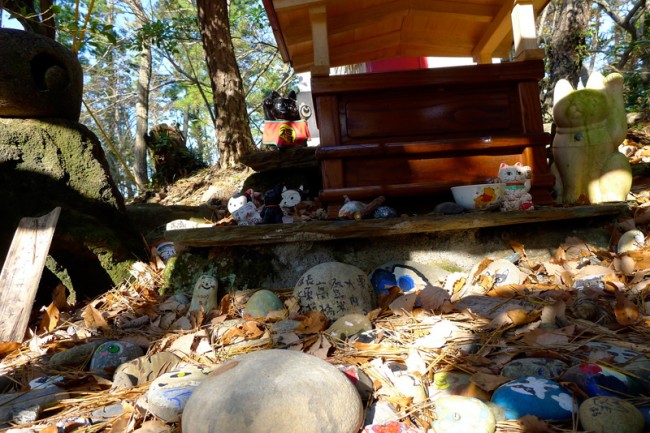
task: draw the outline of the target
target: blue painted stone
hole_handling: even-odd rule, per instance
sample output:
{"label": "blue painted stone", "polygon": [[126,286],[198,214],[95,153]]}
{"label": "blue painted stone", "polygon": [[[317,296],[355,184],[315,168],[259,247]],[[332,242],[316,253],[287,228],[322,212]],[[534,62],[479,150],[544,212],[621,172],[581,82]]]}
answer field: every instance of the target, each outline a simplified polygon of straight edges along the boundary
{"label": "blue painted stone", "polygon": [[434,409],[435,419],[432,425],[435,432],[456,433],[494,433],[496,426],[496,421],[492,412],[488,406],[480,400],[475,398],[460,396],[443,396],[436,400]]}
{"label": "blue painted stone", "polygon": [[572,394],[558,383],[543,377],[528,376],[505,383],[495,390],[491,400],[503,408],[507,419],[519,419],[526,415],[533,415],[545,420],[566,420],[571,419],[573,413],[577,408],[573,401]]}
{"label": "blue painted stone", "polygon": [[244,317],[251,317],[256,318],[265,317],[272,311],[283,309],[284,305],[277,295],[272,291],[264,289],[256,292],[250,297],[246,304],[244,311]]}
{"label": "blue painted stone", "polygon": [[600,395],[607,396],[623,396],[630,395],[635,396],[639,394],[643,391],[643,387],[640,382],[626,375],[598,364],[593,364],[585,363],[570,367],[562,376],[562,381],[573,382],[584,392],[591,397]]}
{"label": "blue painted stone", "polygon": [[103,377],[112,378],[113,373],[118,366],[124,363],[144,355],[143,349],[139,346],[128,342],[118,341],[108,341],[98,346],[91,359],[89,369],[95,374]]}
{"label": "blue painted stone", "polygon": [[558,377],[568,368],[568,365],[562,361],[550,358],[522,358],[511,361],[504,366],[501,372],[503,376],[515,379],[527,376],[539,376],[551,379]]}
{"label": "blue painted stone", "polygon": [[373,218],[377,219],[386,218],[395,218],[399,217],[399,213],[393,208],[388,206],[380,206],[375,210],[373,214]]}
{"label": "blue painted stone", "polygon": [[440,286],[448,274],[446,270],[434,266],[430,266],[413,261],[405,261],[403,262],[391,262],[385,263],[373,270],[370,276],[370,280],[374,288],[377,295],[385,294],[389,294],[388,287],[397,286],[405,293],[416,290],[420,290],[434,286]]}

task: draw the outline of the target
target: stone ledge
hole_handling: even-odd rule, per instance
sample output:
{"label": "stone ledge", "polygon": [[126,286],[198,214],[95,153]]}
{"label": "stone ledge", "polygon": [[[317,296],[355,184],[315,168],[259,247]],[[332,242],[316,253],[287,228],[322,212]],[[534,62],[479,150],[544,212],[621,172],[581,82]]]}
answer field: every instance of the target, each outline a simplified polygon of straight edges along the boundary
{"label": "stone ledge", "polygon": [[320,221],[286,224],[275,224],[251,226],[221,226],[181,230],[165,231],[165,239],[182,246],[199,247],[276,244],[296,242],[312,242],[342,239],[365,238],[409,234],[428,233],[523,224],[618,215],[628,209],[627,202],[596,205],[567,207],[542,207],[530,212],[474,212],[457,215],[428,215],[390,219]]}

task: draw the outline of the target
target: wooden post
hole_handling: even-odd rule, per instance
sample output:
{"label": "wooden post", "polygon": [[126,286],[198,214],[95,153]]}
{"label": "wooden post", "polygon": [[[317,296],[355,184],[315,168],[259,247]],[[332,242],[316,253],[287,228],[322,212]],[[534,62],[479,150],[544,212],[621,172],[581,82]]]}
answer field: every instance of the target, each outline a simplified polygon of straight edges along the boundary
{"label": "wooden post", "polygon": [[57,222],[62,208],[57,207],[50,213],[38,218],[22,218],[16,231],[0,275],[0,320],[0,342],[22,342],[27,328],[31,311]]}
{"label": "wooden post", "polygon": [[313,76],[328,76],[330,68],[330,61],[328,35],[326,8],[325,4],[317,6],[313,6],[309,8],[309,14],[312,32],[313,56],[313,66],[311,71]]}
{"label": "wooden post", "polygon": [[543,58],[544,54],[543,50],[538,48],[535,21],[535,16],[532,1],[524,0],[518,0],[512,11],[511,16],[514,44],[514,56],[515,60],[519,61]]}

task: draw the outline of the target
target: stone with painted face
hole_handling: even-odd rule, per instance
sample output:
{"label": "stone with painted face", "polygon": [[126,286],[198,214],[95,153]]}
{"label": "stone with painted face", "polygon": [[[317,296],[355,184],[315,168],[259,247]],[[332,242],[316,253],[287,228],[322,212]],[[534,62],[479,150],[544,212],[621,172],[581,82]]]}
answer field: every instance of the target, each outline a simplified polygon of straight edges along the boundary
{"label": "stone with painted face", "polygon": [[108,341],[97,347],[91,359],[89,370],[95,374],[104,377],[110,378],[117,367],[122,364],[144,355],[143,349],[139,346],[128,342],[120,341]]}
{"label": "stone with painted face", "polygon": [[209,370],[202,367],[187,364],[172,371],[164,374],[159,377],[152,382],[148,391],[138,402],[139,405],[151,413],[167,422],[173,422],[178,421],[179,417],[183,410],[187,401],[197,386],[203,382],[208,376]]}
{"label": "stone with painted face", "polygon": [[218,281],[212,274],[206,273],[199,276],[194,286],[191,303],[190,304],[190,311],[197,311],[202,308],[205,313],[210,311],[217,305],[218,287]]}
{"label": "stone with painted face", "polygon": [[435,432],[456,433],[464,433],[468,432],[479,433],[493,433],[496,428],[496,421],[492,412],[488,406],[480,400],[475,398],[459,396],[445,396],[437,399],[433,410],[435,417],[433,424],[433,428]]}

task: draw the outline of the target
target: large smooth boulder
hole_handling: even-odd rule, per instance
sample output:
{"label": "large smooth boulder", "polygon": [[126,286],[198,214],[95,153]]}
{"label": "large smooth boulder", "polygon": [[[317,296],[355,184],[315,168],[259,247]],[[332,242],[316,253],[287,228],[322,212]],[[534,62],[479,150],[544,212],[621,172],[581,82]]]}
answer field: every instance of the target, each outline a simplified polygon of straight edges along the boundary
{"label": "large smooth boulder", "polygon": [[147,251],[141,236],[133,227],[126,215],[123,199],[110,175],[105,155],[96,136],[84,126],[76,122],[63,119],[18,119],[0,118],[0,203],[2,207],[0,214],[0,263],[4,258],[20,218],[40,216],[47,213],[59,205],[62,209],[50,250],[52,260],[48,261],[49,277],[55,274],[71,290],[93,296],[122,282],[129,275],[128,269],[135,260],[146,258]]}
{"label": "large smooth boulder", "polygon": [[182,432],[187,433],[349,433],[357,433],[363,421],[363,408],[359,394],[349,379],[334,366],[316,357],[299,352],[287,350],[272,349],[245,354],[225,364],[214,372],[194,390],[182,413]]}
{"label": "large smooth boulder", "polygon": [[0,117],[38,118],[53,117],[79,120],[82,97],[83,79],[82,69],[76,56],[65,47],[52,39],[30,32],[19,30],[1,28],[0,33],[0,59],[6,59],[0,62]]}

